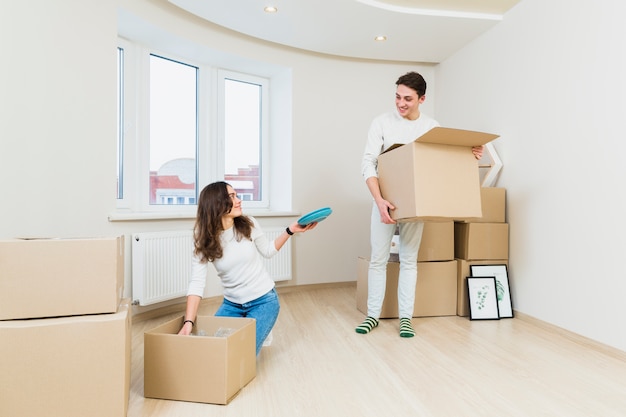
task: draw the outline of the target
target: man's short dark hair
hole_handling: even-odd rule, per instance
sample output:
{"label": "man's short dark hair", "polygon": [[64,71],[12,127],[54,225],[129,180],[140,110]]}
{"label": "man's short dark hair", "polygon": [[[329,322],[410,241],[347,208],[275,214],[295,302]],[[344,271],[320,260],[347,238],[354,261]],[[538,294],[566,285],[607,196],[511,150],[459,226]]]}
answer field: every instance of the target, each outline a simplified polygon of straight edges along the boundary
{"label": "man's short dark hair", "polygon": [[404,85],[416,91],[419,97],[425,95],[426,91],[426,82],[420,74],[416,72],[409,72],[397,78],[396,85]]}

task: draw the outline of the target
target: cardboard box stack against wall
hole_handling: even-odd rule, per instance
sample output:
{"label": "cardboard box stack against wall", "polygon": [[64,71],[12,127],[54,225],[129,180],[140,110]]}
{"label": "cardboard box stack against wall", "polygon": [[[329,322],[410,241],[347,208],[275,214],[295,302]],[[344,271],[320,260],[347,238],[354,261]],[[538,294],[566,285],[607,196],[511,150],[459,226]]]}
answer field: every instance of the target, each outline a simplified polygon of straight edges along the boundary
{"label": "cardboard box stack against wall", "polygon": [[126,417],[129,396],[131,343],[131,322],[130,299],[122,299],[124,276],[124,236],[110,238],[44,239],[20,239],[0,240],[0,370],[0,384],[3,393],[0,403],[0,415],[16,417],[47,416],[82,417]]}
{"label": "cardboard box stack against wall", "polygon": [[505,188],[486,187],[481,189],[482,210],[483,214],[480,218],[468,219],[464,221],[455,221],[454,226],[454,253],[458,263],[457,284],[457,316],[469,316],[469,305],[467,283],[467,277],[471,275],[471,265],[509,265],[509,224],[505,221],[506,203],[506,192]]}
{"label": "cardboard box stack against wall", "polygon": [[[457,315],[458,309],[458,261],[455,256],[455,220],[466,220],[481,219],[483,214],[478,162],[471,151],[472,147],[486,144],[499,136],[486,133],[439,127],[433,129],[414,141],[405,145],[393,146],[378,157],[379,182],[383,196],[397,208],[391,214],[397,222],[424,221],[425,225],[418,257],[418,277],[415,296],[414,317]],[[398,318],[397,292],[399,264],[393,253],[387,266],[387,286],[380,318]],[[367,315],[367,278],[369,262],[367,257],[360,257],[357,262],[357,309]]]}

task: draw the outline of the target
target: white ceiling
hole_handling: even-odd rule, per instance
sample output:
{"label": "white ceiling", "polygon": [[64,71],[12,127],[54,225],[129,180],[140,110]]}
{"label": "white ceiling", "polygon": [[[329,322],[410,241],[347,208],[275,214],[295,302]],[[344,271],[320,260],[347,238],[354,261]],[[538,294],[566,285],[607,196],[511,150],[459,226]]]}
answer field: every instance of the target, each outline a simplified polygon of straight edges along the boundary
{"label": "white ceiling", "polygon": [[[167,0],[172,4],[215,24],[253,37],[288,46],[320,53],[356,58],[432,63],[441,62],[503,19],[504,14],[522,0],[261,0]],[[278,11],[272,14],[263,12],[263,8],[269,5],[277,7]],[[386,36],[387,40],[379,43],[373,39],[380,35]]]}

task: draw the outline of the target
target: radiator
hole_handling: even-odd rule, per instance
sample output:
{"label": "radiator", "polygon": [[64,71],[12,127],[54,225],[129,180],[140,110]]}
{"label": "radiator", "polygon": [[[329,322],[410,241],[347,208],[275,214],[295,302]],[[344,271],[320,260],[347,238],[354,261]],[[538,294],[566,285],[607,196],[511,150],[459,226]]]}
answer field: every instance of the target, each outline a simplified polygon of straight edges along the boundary
{"label": "radiator", "polygon": [[[292,277],[292,257],[291,244],[292,240],[290,237],[280,251],[271,258],[263,258],[267,269],[270,275],[274,281],[279,281],[290,280]],[[285,228],[272,228],[272,229],[263,230],[270,242],[271,241],[284,232]]]}
{"label": "radiator", "polygon": [[[191,259],[193,252],[192,230],[173,231],[138,233],[132,234],[131,256],[132,262],[132,288],[133,304],[144,306],[185,296],[187,292],[189,280],[191,275]],[[269,259],[263,258],[267,269],[274,281],[291,280],[291,240],[290,238],[280,251],[273,257]],[[263,230],[270,241],[283,232],[283,228]]]}

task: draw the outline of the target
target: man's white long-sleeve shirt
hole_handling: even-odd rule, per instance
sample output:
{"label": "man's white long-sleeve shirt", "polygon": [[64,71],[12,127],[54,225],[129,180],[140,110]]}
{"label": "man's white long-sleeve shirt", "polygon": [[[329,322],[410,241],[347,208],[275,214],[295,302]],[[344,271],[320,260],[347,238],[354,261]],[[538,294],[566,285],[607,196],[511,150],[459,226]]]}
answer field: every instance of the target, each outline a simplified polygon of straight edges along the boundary
{"label": "man's white long-sleeve shirt", "polygon": [[377,168],[379,155],[394,144],[405,144],[413,141],[435,127],[439,126],[438,122],[421,112],[420,117],[415,120],[410,120],[402,118],[396,110],[382,114],[372,121],[369,131],[361,167],[364,179],[371,177],[378,177],[378,173]]}

